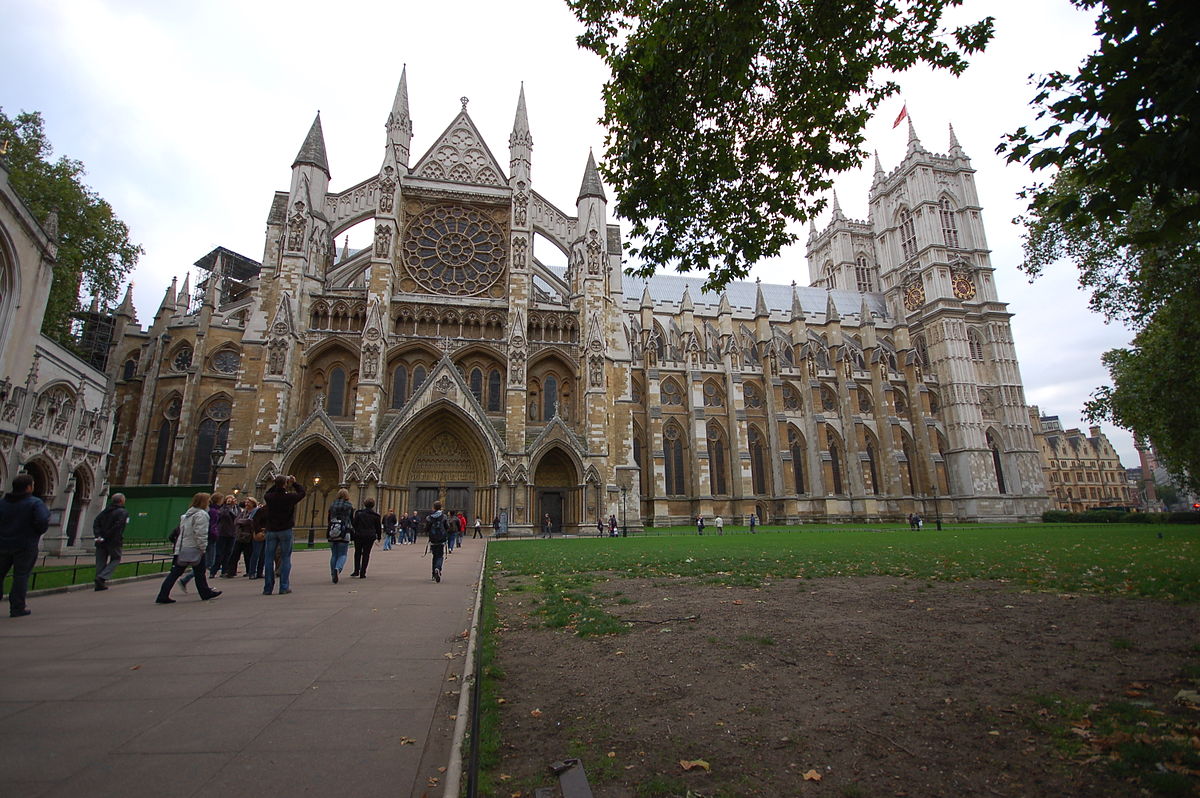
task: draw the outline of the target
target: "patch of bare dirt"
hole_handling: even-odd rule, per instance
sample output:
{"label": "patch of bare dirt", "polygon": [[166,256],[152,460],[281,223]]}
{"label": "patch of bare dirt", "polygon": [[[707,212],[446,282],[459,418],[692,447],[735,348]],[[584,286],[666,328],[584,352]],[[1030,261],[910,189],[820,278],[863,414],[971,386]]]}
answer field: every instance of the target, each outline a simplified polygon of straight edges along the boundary
{"label": "patch of bare dirt", "polygon": [[[645,795],[1012,796],[1113,796],[1142,794],[1136,785],[1114,778],[1103,766],[1078,764],[1057,753],[1051,733],[1036,724],[1041,696],[1090,703],[1123,699],[1134,681],[1141,700],[1168,707],[1199,638],[1200,608],[1121,598],[1015,592],[1000,584],[930,584],[886,578],[794,580],[753,589],[616,578],[594,586],[608,612],[634,623],[631,633],[590,639],[543,626],[530,592],[509,592],[499,579],[501,696],[503,796],[530,796],[536,787],[556,785],[546,766],[570,756],[581,756],[596,798]],[[686,771],[680,762],[707,762]]]}

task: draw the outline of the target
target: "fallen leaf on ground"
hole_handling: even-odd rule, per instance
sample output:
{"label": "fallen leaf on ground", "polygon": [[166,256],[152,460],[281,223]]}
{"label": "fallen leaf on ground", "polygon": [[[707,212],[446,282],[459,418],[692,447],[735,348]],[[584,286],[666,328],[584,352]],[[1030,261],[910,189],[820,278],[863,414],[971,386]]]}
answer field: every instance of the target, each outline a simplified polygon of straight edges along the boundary
{"label": "fallen leaf on ground", "polygon": [[140,663],[139,665],[132,666],[131,665],[130,670],[137,670],[141,668],[141,667]]}
{"label": "fallen leaf on ground", "polygon": [[507,703],[507,699],[501,697],[496,700],[497,704],[503,704]]}
{"label": "fallen leaf on ground", "polygon": [[531,716],[536,718],[541,717],[543,713],[540,709],[535,709],[530,712]]}
{"label": "fallen leaf on ground", "polygon": [[816,781],[818,782],[822,780],[822,774],[815,769],[811,769],[803,774],[803,779],[807,781]]}
{"label": "fallen leaf on ground", "polygon": [[695,760],[680,760],[679,763],[683,770],[688,771],[699,768],[707,772],[711,770],[711,768],[708,762],[701,759]]}
{"label": "fallen leaf on ground", "polygon": [[413,738],[407,737],[401,737],[399,741],[399,745],[412,745],[417,741]]}

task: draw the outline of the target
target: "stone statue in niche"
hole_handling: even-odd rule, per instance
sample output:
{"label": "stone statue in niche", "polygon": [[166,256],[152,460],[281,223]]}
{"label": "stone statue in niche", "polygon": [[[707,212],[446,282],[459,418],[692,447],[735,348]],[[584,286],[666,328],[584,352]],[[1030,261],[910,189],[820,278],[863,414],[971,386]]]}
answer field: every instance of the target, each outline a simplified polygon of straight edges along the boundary
{"label": "stone statue in niche", "polygon": [[375,256],[383,258],[390,256],[390,250],[392,234],[392,229],[390,225],[386,224],[380,224],[376,226],[375,235]]}
{"label": "stone statue in niche", "polygon": [[590,385],[593,387],[602,387],[604,382],[603,367],[603,357],[599,355],[594,355],[590,358],[589,367],[589,373]]}
{"label": "stone statue in niche", "polygon": [[526,256],[528,244],[525,236],[521,235],[513,236],[513,258],[514,266],[518,269],[523,269],[526,262]]}
{"label": "stone statue in niche", "polygon": [[282,375],[284,371],[287,343],[283,340],[277,339],[271,341],[268,347],[268,364],[267,373],[271,375]]}
{"label": "stone statue in niche", "polygon": [[304,201],[298,201],[293,205],[294,214],[289,218],[287,241],[287,251],[302,252],[305,239],[304,235],[307,224],[307,217],[304,212],[305,206]]}
{"label": "stone statue in niche", "polygon": [[589,231],[586,247],[587,253],[587,267],[589,275],[600,275],[601,249],[597,231],[593,229]]}
{"label": "stone statue in niche", "polygon": [[392,213],[394,205],[394,193],[396,185],[396,181],[394,178],[394,169],[390,166],[385,166],[378,184],[380,193],[379,198],[378,208],[381,213]]}
{"label": "stone statue in niche", "polygon": [[526,226],[528,215],[528,207],[529,197],[523,190],[523,181],[518,184],[518,191],[514,198],[514,225],[520,227]]}
{"label": "stone statue in niche", "polygon": [[365,379],[373,380],[377,377],[380,346],[375,343],[369,343],[363,347],[363,374]]}

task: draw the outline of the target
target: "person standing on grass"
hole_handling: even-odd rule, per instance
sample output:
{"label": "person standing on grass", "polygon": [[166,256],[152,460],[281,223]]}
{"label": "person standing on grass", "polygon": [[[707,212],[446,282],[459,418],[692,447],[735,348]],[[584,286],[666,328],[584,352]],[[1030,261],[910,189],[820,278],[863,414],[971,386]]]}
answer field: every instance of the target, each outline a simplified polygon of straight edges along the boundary
{"label": "person standing on grass", "polygon": [[[349,499],[349,491],[343,488],[338,491],[337,496],[328,509],[327,518],[329,526],[328,539],[331,551],[330,558],[331,582],[336,584],[347,560],[350,542],[353,534],[353,522],[354,508]],[[351,576],[358,576],[357,565]]]}
{"label": "person standing on grass", "polygon": [[124,529],[130,519],[125,506],[126,496],[120,492],[112,495],[109,507],[99,513],[93,523],[93,531],[96,557],[95,590],[100,591],[108,589],[106,583],[116,571],[122,557]]}
{"label": "person standing on grass", "polygon": [[176,603],[170,596],[173,587],[185,570],[190,568],[201,600],[211,600],[221,595],[221,591],[213,590],[209,585],[206,578],[205,555],[210,543],[208,532],[209,524],[208,511],[210,496],[206,493],[196,493],[188,509],[180,519],[179,533],[174,546],[174,560],[172,566],[161,584],[156,603],[163,604]]}
{"label": "person standing on grass", "polygon": [[714,525],[718,534],[719,535],[723,535],[723,531],[724,523],[722,515],[717,515],[714,522]]}
{"label": "person standing on grass", "polygon": [[611,514],[609,521],[609,531],[611,537],[617,537],[617,520],[615,514]]}
{"label": "person standing on grass", "polygon": [[375,502],[373,498],[368,498],[363,501],[364,506],[354,514],[353,521],[354,561],[355,572],[352,576],[356,575],[361,579],[365,579],[367,569],[374,544],[380,540],[382,536],[381,517],[375,509]]}
{"label": "person standing on grass", "polygon": [[444,561],[445,546],[449,532],[449,522],[446,516],[442,513],[440,500],[433,503],[433,512],[426,518],[426,531],[429,549],[432,557],[432,577],[433,581],[440,583]]}
{"label": "person standing on grass", "polygon": [[280,595],[291,593],[290,584],[291,558],[294,541],[295,507],[306,495],[304,486],[296,481],[293,475],[276,475],[273,486],[264,493],[264,508],[259,512],[264,514],[266,571],[263,591],[264,595],[271,595],[274,591],[276,576],[275,557],[277,550],[280,554],[279,575]]}
{"label": "person standing on grass", "polygon": [[749,530],[754,535],[758,520],[756,514],[752,513],[749,517]]}
{"label": "person standing on grass", "polygon": [[698,515],[696,521],[696,526],[698,535],[703,535],[705,526],[705,522],[702,515]]}
{"label": "person standing on grass", "polygon": [[13,570],[13,581],[9,593],[10,617],[22,617],[32,614],[25,604],[29,577],[37,560],[38,542],[48,527],[49,521],[49,510],[41,499],[33,495],[34,478],[27,474],[19,474],[12,480],[12,491],[0,501],[0,594],[9,571]]}

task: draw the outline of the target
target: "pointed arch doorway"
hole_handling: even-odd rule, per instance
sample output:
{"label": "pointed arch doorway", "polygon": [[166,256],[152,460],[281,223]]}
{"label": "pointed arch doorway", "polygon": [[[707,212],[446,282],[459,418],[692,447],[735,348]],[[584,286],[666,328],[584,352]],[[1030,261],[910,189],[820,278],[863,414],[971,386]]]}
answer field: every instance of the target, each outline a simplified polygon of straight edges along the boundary
{"label": "pointed arch doorway", "polygon": [[444,509],[460,512],[467,517],[469,525],[477,514],[487,525],[497,510],[493,466],[495,458],[483,436],[473,423],[445,405],[415,419],[393,445],[384,466],[388,479],[381,492],[385,510],[394,509],[399,513],[418,512],[422,517],[430,511],[435,501],[441,501]]}
{"label": "pointed arch doorway", "polygon": [[544,534],[547,515],[553,532],[576,531],[580,523],[583,495],[579,471],[574,461],[561,447],[555,446],[545,453],[539,460],[535,469],[532,489],[534,493],[534,505],[537,509],[536,519],[537,533]]}

